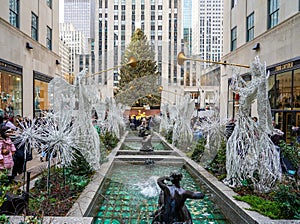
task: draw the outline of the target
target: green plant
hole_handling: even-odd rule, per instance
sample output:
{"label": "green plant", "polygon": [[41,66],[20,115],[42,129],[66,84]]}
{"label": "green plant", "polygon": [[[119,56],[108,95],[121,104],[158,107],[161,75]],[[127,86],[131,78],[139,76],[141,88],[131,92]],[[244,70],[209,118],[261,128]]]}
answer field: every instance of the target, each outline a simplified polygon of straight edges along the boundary
{"label": "green plant", "polygon": [[291,186],[280,184],[277,189],[274,193],[273,199],[280,204],[281,212],[283,217],[287,218],[291,218],[291,217],[300,219],[299,215],[300,213],[300,198],[297,191]]}
{"label": "green plant", "polygon": [[289,144],[288,144],[282,140],[281,140],[279,144],[280,150],[281,150],[281,154],[289,160],[295,169],[297,169],[300,165],[300,153],[299,142],[298,144],[295,140],[293,145]]}
{"label": "green plant", "polygon": [[244,196],[234,196],[235,199],[246,202],[252,207],[248,210],[251,210],[256,211],[260,213],[273,219],[278,219],[282,218],[281,213],[281,205],[276,202],[264,199],[258,196],[252,195],[246,195]]}
{"label": "green plant", "polygon": [[119,140],[114,133],[107,131],[106,132],[100,135],[100,139],[102,143],[106,149],[106,150],[110,151],[118,144]]}
{"label": "green plant", "polygon": [[9,181],[7,170],[5,170],[0,172],[0,206],[2,206],[2,205],[6,200],[6,192],[8,192],[10,190]]}
{"label": "green plant", "polygon": [[88,164],[83,156],[79,152],[71,166],[60,168],[51,168],[51,175],[49,179],[49,189],[50,193],[48,195],[47,178],[47,171],[43,172],[41,177],[35,183],[34,188],[30,192],[29,206],[27,211],[27,215],[35,217],[48,216],[64,216],[69,210],[82,191],[89,182],[91,177],[94,172]]}
{"label": "green plant", "polygon": [[212,162],[205,168],[211,172],[220,180],[224,179],[226,176],[226,142],[224,139],[221,143],[220,149],[218,151],[216,156],[212,161]]}
{"label": "green plant", "polygon": [[80,176],[86,175],[92,173],[92,169],[88,162],[87,162],[85,158],[81,153],[82,152],[77,151],[74,155],[75,159],[72,162],[70,166],[66,170],[69,172],[66,172],[66,175],[73,174],[78,175],[82,175]]}
{"label": "green plant", "polygon": [[168,143],[171,144],[172,144],[173,130],[174,129],[171,129],[167,131],[166,136],[167,137],[165,137]]}
{"label": "green plant", "polygon": [[205,148],[206,140],[204,138],[200,138],[202,139],[199,139],[193,149],[192,156],[191,154],[191,159],[195,161],[196,162],[200,162],[200,160],[204,152]]}
{"label": "green plant", "polygon": [[9,222],[9,217],[7,217],[7,216],[3,214],[4,215],[0,215],[0,224],[8,224]]}

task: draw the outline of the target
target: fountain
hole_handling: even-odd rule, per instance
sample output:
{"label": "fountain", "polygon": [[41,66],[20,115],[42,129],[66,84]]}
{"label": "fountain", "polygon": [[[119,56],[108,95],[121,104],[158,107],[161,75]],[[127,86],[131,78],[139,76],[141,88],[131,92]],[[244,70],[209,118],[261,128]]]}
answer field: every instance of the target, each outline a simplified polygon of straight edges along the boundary
{"label": "fountain", "polygon": [[[97,200],[92,205],[87,216],[94,216],[94,224],[107,223],[150,223],[154,221],[153,216],[158,209],[158,201],[160,193],[160,188],[158,183],[159,177],[163,177],[175,170],[177,170],[184,175],[181,182],[182,188],[191,193],[192,190],[209,192],[209,190],[191,175],[187,168],[180,162],[172,163],[164,161],[155,161],[155,164],[148,166],[141,162],[126,162],[118,160],[114,162],[106,178],[96,195]],[[218,207],[207,197],[199,201],[191,200],[187,199],[185,204],[189,211],[194,223],[229,223]],[[199,194],[200,198],[204,196]],[[148,161],[152,161],[149,157]]]}

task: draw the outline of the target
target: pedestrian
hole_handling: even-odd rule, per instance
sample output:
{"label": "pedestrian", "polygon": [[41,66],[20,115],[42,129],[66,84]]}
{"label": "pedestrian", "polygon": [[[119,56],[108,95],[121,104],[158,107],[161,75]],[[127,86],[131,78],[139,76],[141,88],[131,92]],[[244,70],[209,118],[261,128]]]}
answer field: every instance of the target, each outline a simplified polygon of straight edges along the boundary
{"label": "pedestrian", "polygon": [[8,127],[4,126],[3,125],[0,129],[0,170],[3,171],[7,170],[8,172],[8,176],[12,176],[12,169],[14,165],[13,156],[16,150],[16,149],[8,134],[8,133],[10,130]]}

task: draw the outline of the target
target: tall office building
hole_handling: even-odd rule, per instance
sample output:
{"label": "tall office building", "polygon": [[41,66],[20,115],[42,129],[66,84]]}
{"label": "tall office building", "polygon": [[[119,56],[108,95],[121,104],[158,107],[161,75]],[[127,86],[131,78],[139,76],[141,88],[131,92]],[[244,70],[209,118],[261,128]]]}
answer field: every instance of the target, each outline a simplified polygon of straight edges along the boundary
{"label": "tall office building", "polygon": [[60,22],[59,27],[60,33],[59,31],[60,38],[69,48],[69,66],[68,70],[69,76],[73,76],[79,71],[75,69],[77,65],[76,64],[76,55],[84,54],[85,44],[84,37],[81,31],[76,30],[72,23],[61,23]]}
{"label": "tall office building", "polygon": [[[184,51],[185,55],[191,58],[203,60],[219,61],[222,55],[223,33],[223,0],[200,0],[196,1],[192,0],[183,0],[183,15],[182,15]],[[206,98],[210,98],[209,101],[213,97],[211,92],[215,92],[215,86],[220,84],[219,83],[208,81],[217,78],[215,77],[209,77],[213,74],[205,74],[207,68],[213,64],[193,61],[189,60],[184,63],[184,77],[185,93],[189,92],[191,96],[195,101],[197,107],[204,107]],[[217,74],[215,71],[214,76]],[[200,103],[200,97],[201,99],[201,106]],[[214,71],[216,69],[214,65]]]}
{"label": "tall office building", "polygon": [[[195,47],[191,50],[193,55],[199,55],[201,59],[205,60],[220,61],[222,55],[223,39],[223,0],[201,0],[197,1],[192,1],[196,4],[193,7],[193,12],[196,15],[192,17],[197,19],[193,23],[194,37],[193,39]],[[211,64],[204,63],[202,67],[207,67]]]}
{"label": "tall office building", "polygon": [[64,0],[64,23],[72,23],[75,29],[76,30],[81,32],[84,36],[85,46],[84,53],[88,53],[88,40],[90,39],[94,39],[95,31],[95,0]]}
{"label": "tall office building", "polygon": [[[161,85],[165,88],[174,88],[179,86],[183,86],[183,73],[177,65],[177,55],[181,48],[181,41],[182,33],[181,16],[182,12],[181,7],[181,0],[164,1],[160,0],[99,0],[99,31],[98,36],[99,46],[99,62],[97,66],[99,71],[111,68],[120,64],[126,46],[130,43],[132,34],[137,28],[141,28],[148,39],[152,43],[154,51],[156,52],[155,58],[158,63],[158,69],[161,75]],[[98,83],[103,85],[102,91],[104,96],[113,96],[113,86],[116,86],[118,82],[118,68],[98,75]],[[163,96],[164,97],[174,97],[169,101],[174,101],[177,95]]]}

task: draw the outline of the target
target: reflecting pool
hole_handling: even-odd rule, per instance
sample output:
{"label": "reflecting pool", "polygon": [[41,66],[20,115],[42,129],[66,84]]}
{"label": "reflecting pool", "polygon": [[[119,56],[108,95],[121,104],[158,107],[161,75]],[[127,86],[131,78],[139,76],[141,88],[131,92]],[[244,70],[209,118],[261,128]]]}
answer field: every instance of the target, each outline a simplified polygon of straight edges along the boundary
{"label": "reflecting pool", "polygon": [[[104,182],[98,193],[98,199],[92,210],[95,224],[115,224],[119,223],[138,224],[149,224],[153,221],[151,215],[157,210],[157,206],[160,189],[157,184],[156,181],[158,177],[169,175],[171,171],[178,170],[184,175],[180,185],[185,189],[193,191],[201,191],[210,195],[210,193],[207,193],[204,186],[200,187],[201,183],[189,173],[187,169],[180,163],[171,165],[166,163],[163,163],[151,165],[145,165],[129,163],[114,163],[114,165],[108,177]],[[229,223],[216,205],[206,196],[203,200],[187,199],[186,203],[185,203],[191,213],[193,219],[193,223],[197,224],[210,223]]]}

